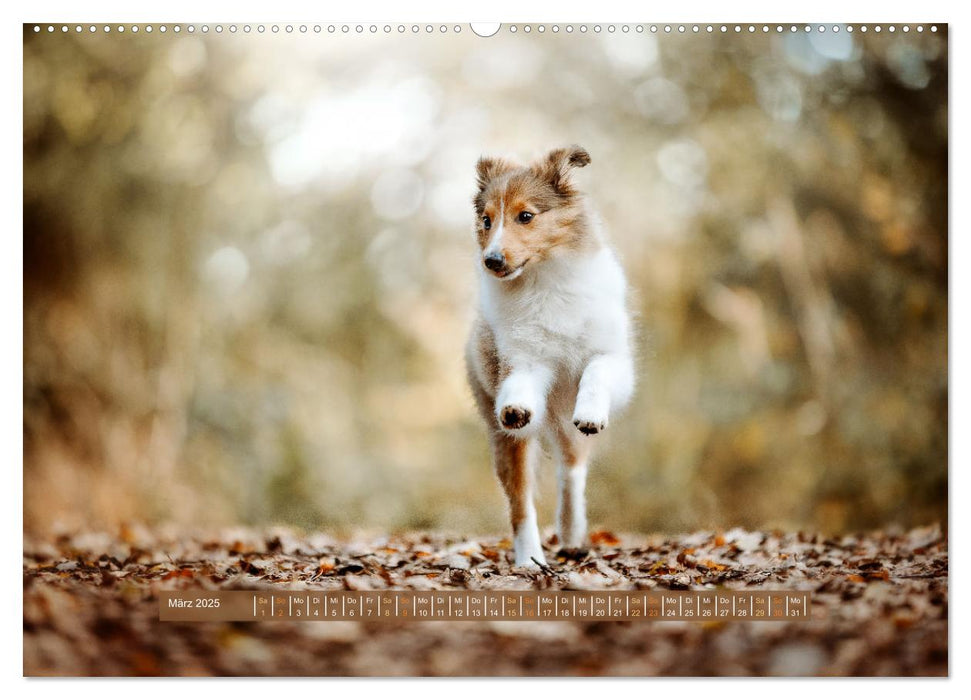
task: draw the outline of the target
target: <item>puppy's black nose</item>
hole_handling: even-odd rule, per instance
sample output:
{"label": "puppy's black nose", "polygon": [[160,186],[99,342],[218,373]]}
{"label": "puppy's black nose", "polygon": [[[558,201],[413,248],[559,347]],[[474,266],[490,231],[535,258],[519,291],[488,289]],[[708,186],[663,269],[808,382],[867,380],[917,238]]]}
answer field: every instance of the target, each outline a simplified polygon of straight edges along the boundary
{"label": "puppy's black nose", "polygon": [[500,252],[494,252],[484,257],[484,265],[491,271],[496,272],[502,269],[505,265],[505,258]]}

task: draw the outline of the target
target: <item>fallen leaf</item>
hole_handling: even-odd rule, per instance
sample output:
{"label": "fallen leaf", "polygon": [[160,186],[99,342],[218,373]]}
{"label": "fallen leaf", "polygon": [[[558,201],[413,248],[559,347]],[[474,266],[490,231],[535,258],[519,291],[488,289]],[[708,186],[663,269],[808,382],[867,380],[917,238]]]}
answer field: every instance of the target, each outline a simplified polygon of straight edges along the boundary
{"label": "fallen leaf", "polygon": [[602,530],[591,533],[590,538],[591,544],[613,547],[619,546],[621,543],[620,539],[612,532],[606,530]]}

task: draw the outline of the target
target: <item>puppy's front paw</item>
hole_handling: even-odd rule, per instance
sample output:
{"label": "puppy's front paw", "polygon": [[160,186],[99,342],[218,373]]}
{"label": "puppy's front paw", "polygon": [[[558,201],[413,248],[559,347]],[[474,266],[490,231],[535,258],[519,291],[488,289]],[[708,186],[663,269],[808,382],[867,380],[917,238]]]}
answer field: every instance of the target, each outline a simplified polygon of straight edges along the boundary
{"label": "puppy's front paw", "polygon": [[595,435],[605,430],[608,424],[606,419],[599,421],[595,419],[586,419],[574,418],[574,424],[580,432],[586,435]]}
{"label": "puppy's front paw", "polygon": [[605,406],[598,406],[587,403],[577,403],[573,417],[573,423],[582,434],[589,435],[594,435],[604,431],[608,425],[608,413]]}
{"label": "puppy's front paw", "polygon": [[529,409],[517,406],[504,406],[499,411],[499,420],[503,427],[509,430],[517,430],[522,428],[529,424],[533,413]]}
{"label": "puppy's front paw", "polygon": [[573,416],[573,423],[582,434],[589,435],[594,435],[604,431],[608,425],[609,403],[603,396],[596,394],[581,394],[576,404]]}

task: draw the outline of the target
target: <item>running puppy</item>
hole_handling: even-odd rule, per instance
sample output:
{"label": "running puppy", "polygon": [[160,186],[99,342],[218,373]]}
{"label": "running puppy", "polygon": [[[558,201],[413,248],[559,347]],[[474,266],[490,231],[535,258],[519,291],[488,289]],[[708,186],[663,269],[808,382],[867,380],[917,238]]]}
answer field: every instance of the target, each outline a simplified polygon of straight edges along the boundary
{"label": "running puppy", "polygon": [[540,439],[557,459],[559,490],[557,523],[559,540],[566,547],[581,546],[586,536],[585,480],[594,436],[607,428],[611,414],[629,402],[634,386],[630,320],[626,303],[626,282],[622,269],[588,203],[572,182],[573,170],[590,164],[590,155],[580,146],[556,149],[534,163],[522,165],[496,158],[481,158],[476,165],[478,190],[474,198],[479,255],[480,307],[466,350],[468,378],[481,414],[490,431],[495,468],[508,499],[513,530],[516,566],[534,567],[545,563],[532,498],[533,467]]}

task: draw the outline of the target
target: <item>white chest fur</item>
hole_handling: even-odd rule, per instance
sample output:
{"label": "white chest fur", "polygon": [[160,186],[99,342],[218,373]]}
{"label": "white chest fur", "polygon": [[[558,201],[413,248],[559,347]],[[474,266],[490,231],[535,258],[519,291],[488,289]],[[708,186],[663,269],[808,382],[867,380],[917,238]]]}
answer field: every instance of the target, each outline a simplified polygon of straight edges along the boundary
{"label": "white chest fur", "polygon": [[629,321],[626,310],[626,282],[620,265],[611,249],[605,245],[593,254],[567,255],[540,263],[512,282],[504,282],[483,271],[480,284],[482,312],[493,331],[499,355],[514,363],[536,362],[554,369],[566,369],[572,372],[580,371],[594,354],[628,352]]}

